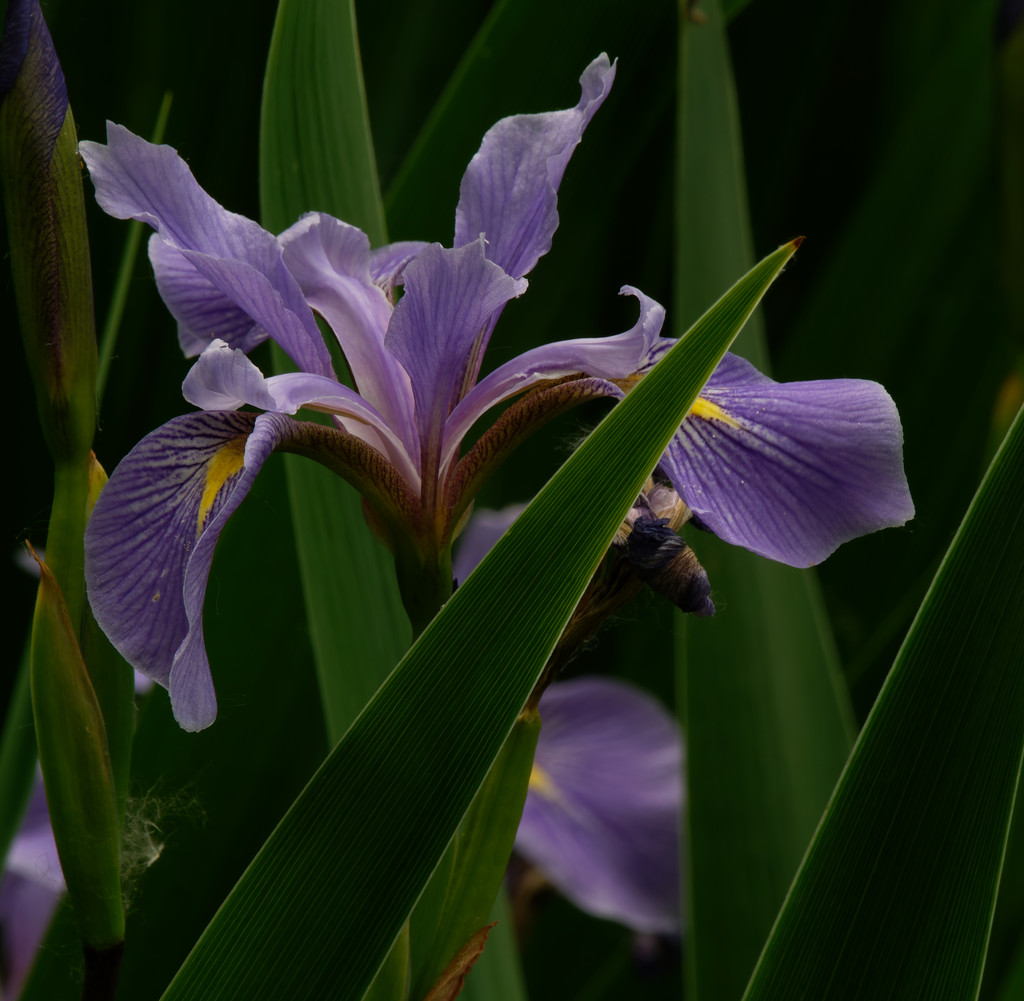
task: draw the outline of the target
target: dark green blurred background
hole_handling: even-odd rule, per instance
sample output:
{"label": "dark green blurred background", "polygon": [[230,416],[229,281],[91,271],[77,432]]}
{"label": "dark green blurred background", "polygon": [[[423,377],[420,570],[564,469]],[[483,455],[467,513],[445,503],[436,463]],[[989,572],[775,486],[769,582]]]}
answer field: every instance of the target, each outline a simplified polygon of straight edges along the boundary
{"label": "dark green blurred background", "polygon": [[[774,373],[778,379],[863,377],[886,384],[904,417],[906,468],[919,513],[911,525],[847,545],[818,571],[857,712],[863,718],[997,443],[1021,399],[1024,86],[1020,36],[997,37],[995,4],[904,0],[875,9],[849,1],[757,0],[734,4],[730,35],[742,125],[755,252],[759,256],[799,234],[808,239],[764,305]],[[486,5],[455,0],[439,5],[357,3],[366,84],[391,237],[450,241],[461,173],[487,127],[504,114],[572,106],[581,69],[602,49],[619,59],[617,83],[569,167],[560,196],[561,225],[552,251],[531,275],[530,293],[507,309],[491,345],[488,366],[548,339],[617,333],[633,323],[634,306],[615,292],[631,283],[692,320],[725,289],[707,288],[704,302],[672,301],[677,11],[670,2],[529,3]],[[259,93],[276,4],[128,3],[75,4],[55,1],[43,5],[63,65],[81,138],[101,139],[107,117],[148,136],[165,89],[174,93],[166,140],[185,156],[203,187],[228,208],[256,218]],[[225,718],[208,736],[180,736],[180,750],[140,770],[136,792],[166,794],[187,785],[207,824],[231,823],[235,803],[205,801],[220,769],[246,768],[248,740],[278,741],[252,792],[268,791],[258,821],[247,819],[245,851],[253,851],[324,752],[290,535],[274,529],[274,514],[285,504],[274,461],[228,534],[215,567],[205,616]],[[101,415],[95,449],[108,472],[141,436],[187,408],[178,390],[187,368],[143,254],[139,258]],[[7,551],[44,538],[51,484],[19,340],[7,267],[0,271],[2,320],[12,355],[3,528]],[[559,901],[542,913],[526,958],[532,998],[590,997],[630,972],[629,936],[608,926],[608,967],[586,966],[581,944],[593,924]],[[672,701],[671,615],[645,598],[580,661],[578,670],[618,669]],[[554,469],[596,410],[563,416],[509,462],[480,499],[490,506],[528,499]],[[220,893],[232,884],[239,861],[207,859],[209,887],[182,907],[152,981],[173,972]],[[105,315],[128,227],[96,209],[87,180],[97,317]],[[9,648],[17,650],[30,615],[35,586],[5,563]],[[288,652],[278,692],[249,692],[245,659],[263,657],[276,641]],[[169,827],[177,851],[204,852],[203,824],[187,811]],[[274,710],[282,692],[309,706],[310,725],[297,732]],[[434,111],[470,45],[469,85]],[[141,886],[142,900],[159,899],[159,889]],[[250,628],[253,605],[260,609],[258,636]],[[675,974],[658,989],[675,997]],[[157,921],[140,908],[132,921]],[[699,235],[712,248],[716,232]]]}

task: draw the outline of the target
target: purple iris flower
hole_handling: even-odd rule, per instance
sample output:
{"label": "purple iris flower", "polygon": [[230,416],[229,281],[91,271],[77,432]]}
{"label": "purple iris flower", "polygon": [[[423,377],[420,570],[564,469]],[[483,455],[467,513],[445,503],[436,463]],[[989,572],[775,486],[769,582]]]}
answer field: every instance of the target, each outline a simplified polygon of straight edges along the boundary
{"label": "purple iris flower", "polygon": [[[583,71],[579,104],[563,111],[504,118],[489,130],[462,179],[452,247],[402,242],[372,250],[363,232],[323,213],[311,213],[278,236],[223,208],[203,192],[173,148],[152,145],[110,123],[107,144],[80,144],[102,208],[115,217],[141,219],[155,229],[148,248],[160,292],[176,320],[185,354],[199,356],[183,385],[184,396],[201,411],[177,418],[145,438],[117,467],[96,505],[86,534],[86,575],[93,612],[114,644],[132,665],[169,689],[175,717],[185,729],[198,730],[214,721],[216,702],[202,635],[202,606],[215,543],[266,459],[275,450],[301,453],[334,469],[362,492],[373,526],[403,564],[448,587],[452,533],[493,466],[535,427],[578,401],[599,396],[621,398],[673,343],[660,337],[665,310],[634,287],[621,289],[638,300],[641,315],[632,329],[614,336],[564,341],[535,348],[480,378],[483,354],[504,305],[527,289],[526,275],[549,248],[558,223],[557,191],[572,152],[612,85],[616,67],[602,54]],[[880,386],[861,382],[777,385],[731,357],[714,377],[665,457],[666,472],[704,524],[731,541],[798,566],[816,562],[853,535],[906,521],[913,512],[902,470],[902,433],[894,406]],[[269,336],[287,353],[299,371],[265,378],[246,354]],[[356,390],[338,381],[315,316],[326,322],[343,353]],[[504,413],[468,448],[463,440],[480,417],[507,400]],[[330,414],[331,426],[295,419],[302,408]]]}
{"label": "purple iris flower", "polygon": [[684,800],[682,739],[676,723],[655,699],[630,685],[610,678],[585,677],[553,684],[544,692],[539,705],[542,723],[529,789],[515,843],[516,851],[539,870],[566,897],[586,912],[623,923],[641,933],[680,934],[680,824]]}

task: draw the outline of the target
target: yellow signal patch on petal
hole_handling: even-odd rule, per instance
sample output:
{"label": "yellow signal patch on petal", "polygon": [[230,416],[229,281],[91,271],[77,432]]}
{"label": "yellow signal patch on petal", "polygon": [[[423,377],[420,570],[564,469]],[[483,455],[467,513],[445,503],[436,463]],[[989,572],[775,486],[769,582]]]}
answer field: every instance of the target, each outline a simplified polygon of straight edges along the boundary
{"label": "yellow signal patch on petal", "polygon": [[689,416],[694,416],[706,420],[720,421],[730,427],[738,429],[742,426],[718,405],[702,397],[698,397],[690,411]]}
{"label": "yellow signal patch on petal", "polygon": [[198,512],[197,523],[197,535],[201,532],[217,497],[228,480],[243,469],[246,440],[246,436],[232,439],[219,448],[207,466],[205,485]]}
{"label": "yellow signal patch on petal", "polygon": [[534,762],[531,772],[528,785],[530,790],[550,800],[558,800],[559,796],[557,788],[548,773]]}

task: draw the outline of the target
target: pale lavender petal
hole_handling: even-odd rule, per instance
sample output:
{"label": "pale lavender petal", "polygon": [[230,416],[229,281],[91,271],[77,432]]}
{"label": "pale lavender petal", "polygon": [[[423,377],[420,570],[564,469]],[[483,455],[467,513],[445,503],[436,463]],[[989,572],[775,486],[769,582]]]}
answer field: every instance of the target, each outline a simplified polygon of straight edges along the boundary
{"label": "pale lavender petal", "polygon": [[478,509],[472,516],[459,537],[453,552],[452,570],[454,578],[462,584],[494,545],[526,507],[526,504],[513,504],[498,510]]}
{"label": "pale lavender petal", "polygon": [[356,392],[329,377],[301,372],[266,377],[244,353],[216,340],[202,354],[184,380],[182,388],[184,397],[195,405],[209,411],[230,410],[246,405],[278,413],[294,414],[303,407],[329,413],[340,418],[345,429],[379,450],[401,471],[410,484],[417,485],[419,480],[418,466],[403,443],[380,414]]}
{"label": "pale lavender petal", "polygon": [[[665,310],[661,305],[631,286],[623,286],[619,294],[636,296],[641,312],[637,323],[629,330],[621,334],[600,338],[584,338],[552,343],[527,351],[490,373],[476,384],[454,410],[446,426],[443,466],[453,458],[463,437],[485,412],[502,401],[525,391],[538,382],[560,378],[577,373],[606,380],[625,379],[650,364],[665,317]],[[608,395],[620,398],[624,394],[615,385],[608,385]]]}
{"label": "pale lavender petal", "polygon": [[516,850],[543,872],[563,894],[587,912],[618,921],[642,932],[678,933],[680,928],[680,819],[683,803],[683,754],[681,736],[675,723],[652,697],[619,681],[597,678],[580,678],[550,686],[539,703],[542,723],[530,788],[516,839]]}
{"label": "pale lavender petal", "polygon": [[548,113],[512,116],[499,121],[486,133],[479,151],[471,160],[461,184],[454,243],[458,247],[477,239],[483,233],[487,242],[487,257],[517,279],[528,273],[551,246],[552,237],[558,225],[557,192],[569,160],[587,125],[607,96],[614,80],[615,68],[603,53],[587,67],[580,79],[582,94],[576,108]]}
{"label": "pale lavender petal", "polygon": [[430,244],[423,241],[401,241],[370,251],[370,271],[372,279],[388,293],[396,286],[402,284],[404,268]]}
{"label": "pale lavender petal", "polygon": [[[298,282],[309,305],[323,317],[337,338],[359,393],[379,412],[404,441],[409,451],[417,453],[418,445],[413,417],[413,400],[409,378],[401,364],[383,345],[393,310],[391,300],[371,276],[369,240],[361,230],[324,214],[313,213],[305,216],[280,236],[285,263]],[[390,263],[397,267],[409,257],[400,255]]]}
{"label": "pale lavender petal", "polygon": [[[211,308],[219,312],[226,296],[274,338],[302,370],[327,375],[332,374],[329,355],[298,285],[285,266],[277,239],[254,222],[224,209],[200,188],[185,163],[171,147],[150,144],[118,125],[107,122],[107,146],[93,142],[80,142],[80,151],[89,168],[100,207],[117,218],[135,218],[148,224],[217,290]],[[193,283],[193,293],[202,289],[201,284]]]}
{"label": "pale lavender petal", "polygon": [[186,357],[198,356],[213,339],[221,339],[232,346],[248,352],[270,336],[249,315],[201,274],[181,253],[163,241],[158,234],[152,234],[148,244],[149,256],[161,297],[178,324],[179,343]]}
{"label": "pale lavender petal", "polygon": [[216,717],[216,701],[203,639],[202,605],[216,542],[224,525],[248,492],[255,477],[273,448],[286,436],[291,419],[280,414],[228,413],[195,413],[174,419],[142,440],[117,467],[95,505],[85,536],[86,578],[90,604],[100,626],[130,664],[169,690],[175,718],[185,730],[201,730]]}
{"label": "pale lavender petal", "polygon": [[484,345],[482,341],[492,317],[508,300],[525,292],[526,280],[516,281],[484,257],[480,243],[472,243],[458,249],[445,249],[435,243],[420,253],[405,269],[405,293],[396,308],[384,343],[409,373],[416,406],[416,421],[423,451],[440,449],[442,429],[450,412],[472,383]]}
{"label": "pale lavender petal", "polygon": [[210,342],[183,380],[182,391],[184,398],[195,406],[208,411],[236,410],[245,404],[265,410],[280,410],[266,386],[267,380],[259,369],[242,350],[232,347],[220,339]]}
{"label": "pale lavender petal", "polygon": [[845,541],[887,527],[902,525],[915,514],[903,468],[903,436],[898,414],[890,396],[876,383],[850,379],[778,384],[735,355],[727,355],[700,395],[695,411],[686,419],[660,462],[674,487],[704,526],[729,542],[790,565],[804,567],[819,563]]}

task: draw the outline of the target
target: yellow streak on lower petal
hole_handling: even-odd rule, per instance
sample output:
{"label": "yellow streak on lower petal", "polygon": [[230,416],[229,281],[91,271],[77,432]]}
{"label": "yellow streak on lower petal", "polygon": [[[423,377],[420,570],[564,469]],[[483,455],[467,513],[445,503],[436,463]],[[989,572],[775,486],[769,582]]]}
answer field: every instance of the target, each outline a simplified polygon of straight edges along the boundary
{"label": "yellow streak on lower petal", "polygon": [[690,411],[690,415],[706,420],[715,420],[733,428],[738,429],[742,426],[718,405],[702,397],[698,397]]}
{"label": "yellow streak on lower petal", "polygon": [[204,490],[199,506],[197,522],[197,535],[201,532],[217,497],[226,482],[243,468],[246,438],[240,437],[232,439],[219,448],[207,466]]}
{"label": "yellow streak on lower petal", "polygon": [[548,773],[534,762],[531,772],[528,785],[530,790],[550,800],[558,800],[559,796],[557,788]]}

